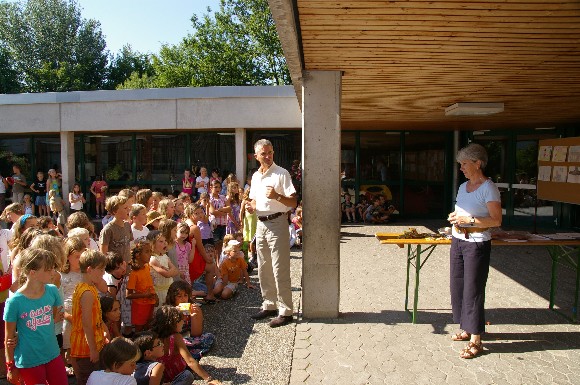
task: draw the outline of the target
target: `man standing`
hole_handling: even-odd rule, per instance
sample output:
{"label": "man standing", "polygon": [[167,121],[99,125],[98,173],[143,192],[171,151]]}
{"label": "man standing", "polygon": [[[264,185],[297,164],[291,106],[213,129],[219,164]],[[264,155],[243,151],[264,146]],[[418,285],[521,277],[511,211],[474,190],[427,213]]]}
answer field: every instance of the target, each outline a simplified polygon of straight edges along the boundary
{"label": "man standing", "polygon": [[288,213],[297,203],[296,192],[291,180],[289,172],[272,161],[274,153],[272,144],[269,140],[261,139],[255,143],[254,147],[256,160],[260,163],[260,167],[252,177],[250,195],[251,201],[246,204],[246,209],[251,213],[256,211],[258,218],[256,234],[256,245],[258,256],[258,272],[263,300],[262,310],[253,316],[254,319],[262,319],[279,314],[269,322],[271,327],[280,327],[293,321],[293,310],[290,273],[290,247]]}

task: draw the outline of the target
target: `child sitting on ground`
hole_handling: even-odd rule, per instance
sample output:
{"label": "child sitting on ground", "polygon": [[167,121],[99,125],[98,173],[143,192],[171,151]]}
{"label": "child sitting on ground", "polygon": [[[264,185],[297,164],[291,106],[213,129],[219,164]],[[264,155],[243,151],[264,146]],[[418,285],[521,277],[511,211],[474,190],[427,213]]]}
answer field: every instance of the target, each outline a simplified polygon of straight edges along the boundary
{"label": "child sitting on ground", "polygon": [[367,198],[365,194],[360,194],[359,199],[359,203],[356,204],[355,208],[358,214],[359,218],[364,222],[365,222],[365,212],[369,205]]}
{"label": "child sitting on ground", "polygon": [[227,253],[225,250],[225,249],[229,242],[235,239],[235,235],[233,234],[226,234],[224,237],[223,242],[222,251],[219,257],[218,266],[218,267],[221,266],[222,262],[227,258]]}
{"label": "child sitting on ground", "polygon": [[105,370],[94,371],[90,376],[86,385],[100,385],[104,384],[125,385],[136,385],[137,383],[132,374],[136,366],[136,362],[140,357],[140,351],[136,345],[130,340],[123,337],[117,337],[103,348],[100,355],[100,360]]}
{"label": "child sitting on ground", "polygon": [[[157,360],[163,356],[164,346],[162,341],[158,338],[157,334],[151,331],[146,331],[136,335],[134,342],[138,347],[141,353],[141,357],[138,361],[133,375],[138,385],[161,385],[164,377],[165,365]],[[194,382],[194,377],[191,371],[185,369],[176,375],[171,384],[190,385]]]}
{"label": "child sitting on ground", "polygon": [[209,351],[215,340],[215,336],[210,333],[203,333],[203,313],[200,304],[194,302],[192,296],[192,290],[190,285],[184,281],[180,280],[172,283],[167,294],[166,304],[178,307],[183,314],[184,322],[182,333],[188,349],[195,359],[199,361],[203,355]]}
{"label": "child sitting on ground", "polygon": [[165,365],[164,377],[165,381],[174,381],[179,374],[188,367],[192,371],[203,379],[207,383],[213,385],[221,385],[221,382],[211,377],[190,353],[181,334],[183,323],[183,317],[180,311],[176,307],[168,305],[163,305],[155,311],[152,331],[157,333],[163,344],[163,355],[157,359]]}
{"label": "child sitting on ground", "polygon": [[365,222],[370,223],[386,223],[388,219],[389,215],[387,213],[383,212],[379,197],[375,197],[372,204],[366,209],[365,214]]}
{"label": "child sitting on ground", "polygon": [[238,283],[243,275],[247,288],[252,289],[255,287],[251,285],[247,269],[247,265],[243,257],[243,252],[240,251],[241,246],[240,242],[235,240],[231,240],[226,247],[225,250],[227,257],[223,262],[220,268],[221,274],[221,278],[216,283],[214,290],[214,295],[221,295],[221,299],[229,299],[237,292]]}
{"label": "child sitting on ground", "polygon": [[351,201],[351,197],[350,194],[346,193],[344,195],[344,201],[341,205],[341,210],[343,214],[345,214],[348,222],[352,223],[356,222],[356,218],[355,207],[354,203]]}

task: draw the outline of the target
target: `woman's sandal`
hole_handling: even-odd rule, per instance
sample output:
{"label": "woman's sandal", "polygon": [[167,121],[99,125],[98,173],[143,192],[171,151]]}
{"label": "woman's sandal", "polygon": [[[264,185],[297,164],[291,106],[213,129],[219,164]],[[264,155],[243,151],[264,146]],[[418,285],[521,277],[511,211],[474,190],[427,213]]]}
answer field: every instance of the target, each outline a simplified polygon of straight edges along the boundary
{"label": "woman's sandal", "polygon": [[452,341],[469,341],[472,335],[464,331],[463,331],[459,333],[457,333],[451,336]]}
{"label": "woman's sandal", "polygon": [[471,359],[476,357],[480,355],[483,351],[483,346],[481,342],[478,344],[473,342],[469,342],[466,348],[463,349],[460,353],[460,357],[464,359]]}

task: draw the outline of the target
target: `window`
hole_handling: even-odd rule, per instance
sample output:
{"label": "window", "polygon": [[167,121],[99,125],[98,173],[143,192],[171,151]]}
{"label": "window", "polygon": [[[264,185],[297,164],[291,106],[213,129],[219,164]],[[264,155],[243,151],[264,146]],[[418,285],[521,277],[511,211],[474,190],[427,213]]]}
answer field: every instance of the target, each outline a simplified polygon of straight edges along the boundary
{"label": "window", "polygon": [[9,139],[0,139],[0,171],[3,176],[10,176],[13,174],[12,169],[12,164],[19,164],[22,168],[22,173],[26,176],[27,180],[32,176],[33,170],[31,170],[31,165],[29,157],[30,152],[30,139],[27,137],[13,137]]}
{"label": "window", "polygon": [[371,183],[388,184],[398,183],[400,176],[400,159],[401,137],[400,132],[384,131],[378,132],[362,132],[360,135],[360,160],[361,168],[360,173],[361,183],[367,184]]}
{"label": "window", "polygon": [[85,139],[85,177],[91,181],[98,175],[102,176],[107,183],[118,181],[130,181],[132,178],[132,135],[88,135],[84,137]]}
{"label": "window", "polygon": [[170,181],[181,180],[181,176],[186,166],[186,152],[187,136],[184,134],[174,134],[154,133],[152,134],[138,134],[136,137],[136,152],[137,181],[161,181],[166,182]]}
{"label": "window", "polygon": [[34,137],[34,148],[35,166],[36,170],[32,170],[35,175],[37,170],[43,170],[46,176],[49,169],[53,168],[60,171],[62,170],[60,165],[61,161],[61,151],[60,138],[57,136],[53,136],[49,137]]}

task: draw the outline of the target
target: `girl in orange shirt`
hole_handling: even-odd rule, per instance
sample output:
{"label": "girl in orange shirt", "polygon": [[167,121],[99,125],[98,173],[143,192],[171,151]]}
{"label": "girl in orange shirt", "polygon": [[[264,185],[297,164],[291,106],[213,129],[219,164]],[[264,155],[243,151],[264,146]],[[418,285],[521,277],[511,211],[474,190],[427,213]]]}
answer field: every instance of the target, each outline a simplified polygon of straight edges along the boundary
{"label": "girl in orange shirt", "polygon": [[149,261],[152,253],[150,242],[143,238],[137,240],[131,252],[132,256],[131,265],[132,269],[128,279],[126,294],[126,298],[131,300],[131,310],[132,322],[136,332],[143,331],[149,323],[153,315],[154,308],[159,301],[154,288],[152,277],[150,273]]}

